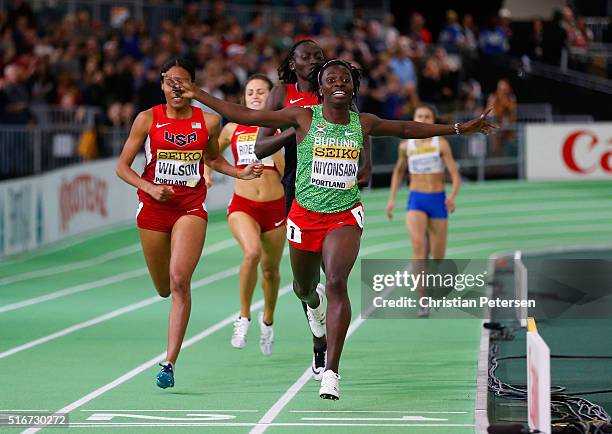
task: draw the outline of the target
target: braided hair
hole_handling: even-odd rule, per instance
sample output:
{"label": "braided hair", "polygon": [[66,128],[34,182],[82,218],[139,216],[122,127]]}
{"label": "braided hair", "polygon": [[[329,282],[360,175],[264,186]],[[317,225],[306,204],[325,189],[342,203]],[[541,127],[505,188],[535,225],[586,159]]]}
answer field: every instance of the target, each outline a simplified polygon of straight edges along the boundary
{"label": "braided hair", "polygon": [[295,52],[297,48],[301,45],[305,43],[311,43],[316,45],[315,41],[309,39],[305,39],[297,42],[291,47],[287,55],[284,59],[280,65],[277,70],[279,80],[286,84],[293,84],[297,83],[297,76],[294,70],[290,66],[291,61],[295,60]]}
{"label": "braided hair", "polygon": [[361,74],[361,70],[354,66],[349,62],[344,61],[340,59],[332,59],[314,68],[309,78],[312,92],[316,94],[320,102],[322,101],[321,84],[323,73],[329,67],[337,65],[344,67],[350,72],[353,84],[353,93],[352,98],[354,99],[357,95],[359,91]]}

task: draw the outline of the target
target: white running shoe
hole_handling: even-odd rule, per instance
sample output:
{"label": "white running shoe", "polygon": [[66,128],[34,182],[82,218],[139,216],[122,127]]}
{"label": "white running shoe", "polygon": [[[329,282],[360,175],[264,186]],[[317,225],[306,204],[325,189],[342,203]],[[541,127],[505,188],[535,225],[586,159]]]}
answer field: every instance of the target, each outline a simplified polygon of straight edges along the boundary
{"label": "white running shoe", "polygon": [[326,370],[322,376],[320,389],[319,394],[322,399],[339,400],[339,381],[341,377],[336,373],[331,370]]}
{"label": "white running shoe", "polygon": [[246,347],[246,340],[250,323],[249,318],[238,317],[234,322],[234,329],[233,334],[231,338],[231,344],[234,348],[238,348],[240,349]]}
{"label": "white running shoe", "polygon": [[430,308],[428,307],[419,307],[418,312],[417,314],[419,318],[425,318],[429,317],[430,313]]}
{"label": "white running shoe", "polygon": [[326,351],[316,351],[316,349],[313,353],[312,365],[311,367],[314,381],[320,381],[325,370],[326,362]]}
{"label": "white running shoe", "polygon": [[262,354],[268,356],[272,354],[274,341],[273,325],[266,325],[263,320],[263,312],[261,312],[259,316],[259,323],[261,332],[259,344]]}
{"label": "white running shoe", "polygon": [[307,305],[307,317],[310,328],[312,333],[315,337],[320,338],[324,336],[326,332],[326,328],[325,309],[323,301],[323,296],[320,288],[323,285],[317,284],[316,292],[319,298],[319,305],[314,309]]}

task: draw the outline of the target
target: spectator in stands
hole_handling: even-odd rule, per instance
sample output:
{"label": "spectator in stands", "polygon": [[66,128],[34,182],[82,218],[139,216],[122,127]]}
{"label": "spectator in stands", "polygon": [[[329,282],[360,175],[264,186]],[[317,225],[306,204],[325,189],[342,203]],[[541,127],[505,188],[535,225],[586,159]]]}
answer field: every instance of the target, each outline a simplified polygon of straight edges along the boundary
{"label": "spectator in stands", "polygon": [[528,39],[529,39],[528,51],[527,55],[533,60],[542,60],[544,51],[543,47],[544,39],[544,25],[541,17],[537,16],[532,20],[532,25],[531,32]]}
{"label": "spectator in stands", "polygon": [[55,78],[51,71],[50,59],[48,55],[42,57],[38,57],[36,63],[33,74],[28,78],[27,85],[32,103],[41,104],[51,104],[55,99],[55,91],[56,87]]}
{"label": "spectator in stands", "polygon": [[494,56],[507,53],[509,50],[509,44],[506,32],[499,24],[499,19],[496,15],[490,18],[490,25],[482,30],[479,37],[481,50],[484,55],[489,56]]}
{"label": "spectator in stands", "polygon": [[593,32],[586,25],[586,21],[584,16],[578,16],[576,23],[576,28],[575,37],[572,42],[572,46],[576,48],[584,49],[585,53],[587,51],[590,44],[594,38]]}
{"label": "spectator in stands", "polygon": [[412,51],[411,56],[413,60],[418,60],[424,57],[426,49],[432,43],[432,36],[428,29],[425,28],[425,20],[422,14],[415,12],[410,16],[410,29],[409,36],[411,43],[411,47]]}
{"label": "spectator in stands", "polygon": [[66,109],[74,109],[82,104],[82,98],[81,93],[72,76],[66,72],[64,72],[58,75],[56,96],[54,103],[61,108]]}
{"label": "spectator in stands", "polygon": [[466,44],[464,32],[459,22],[458,14],[453,10],[451,9],[446,12],[446,26],[440,31],[438,42],[450,53],[458,53]]}
{"label": "spectator in stands", "polygon": [[418,79],[418,94],[421,100],[427,103],[436,104],[441,102],[444,98],[442,91],[442,79],[439,65],[435,58],[429,57],[425,62]]}
{"label": "spectator in stands", "polygon": [[499,17],[494,16],[490,18],[490,25],[484,28],[480,33],[480,49],[485,56],[495,56],[507,53],[510,48],[510,46],[506,32],[499,24]]}
{"label": "spectator in stands", "polygon": [[515,136],[514,129],[517,119],[517,104],[515,95],[508,79],[503,78],[498,81],[495,92],[490,95],[487,102],[487,107],[493,107],[492,113],[497,123],[500,127],[497,134],[491,136],[491,156],[503,156],[507,147],[514,142]]}
{"label": "spectator in stands", "polygon": [[563,23],[563,15],[561,11],[558,10],[554,12],[552,21],[544,26],[543,41],[543,60],[548,63],[554,65],[559,66],[561,61],[562,51],[567,48],[568,35]]}
{"label": "spectator in stands", "polygon": [[401,89],[401,93],[405,96],[407,96],[414,92],[414,88],[416,85],[417,78],[415,68],[410,56],[411,54],[410,41],[407,37],[403,36],[399,38],[396,50],[389,63],[389,68],[398,78]]}
{"label": "spectator in stands", "polygon": [[0,123],[9,124],[27,124],[31,117],[28,107],[29,98],[27,89],[22,80],[22,71],[21,67],[15,64],[10,64],[4,68],[4,76],[0,81]]}

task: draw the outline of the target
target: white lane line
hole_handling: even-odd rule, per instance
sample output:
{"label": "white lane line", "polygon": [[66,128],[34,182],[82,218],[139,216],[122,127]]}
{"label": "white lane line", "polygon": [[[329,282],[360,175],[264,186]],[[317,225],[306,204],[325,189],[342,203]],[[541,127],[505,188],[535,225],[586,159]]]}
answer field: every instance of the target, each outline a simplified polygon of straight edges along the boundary
{"label": "white lane line", "polygon": [[51,410],[45,409],[41,410],[33,409],[29,409],[27,410],[23,409],[19,410],[9,409],[0,409],[0,412],[48,412]]}
{"label": "white lane line", "polygon": [[[121,248],[110,251],[92,258],[75,262],[69,263],[59,266],[55,266],[0,278],[0,286],[12,283],[69,272],[85,268],[97,266],[106,262],[142,251],[140,242]],[[236,241],[232,238],[216,243],[211,246],[212,252],[218,251],[217,249],[236,244]],[[203,250],[202,256],[210,254]]]}
{"label": "white lane line", "polygon": [[19,302],[7,305],[0,306],[0,313],[4,313],[36,304],[77,293],[96,288],[113,284],[122,281],[145,275],[147,272],[147,268],[140,268],[140,269],[128,271],[117,275],[78,285],[53,292],[45,295],[32,298]]}
{"label": "white lane line", "polygon": [[430,414],[467,414],[467,411],[426,411],[410,410],[406,411],[402,410],[289,410],[290,413],[323,413],[327,414],[344,413],[407,413]]}
{"label": "white lane line", "polygon": [[[18,309],[47,301],[81,292],[95,288],[109,285],[147,274],[148,270],[145,266],[136,270],[129,271],[110,277],[78,285],[60,290],[41,296],[32,298],[8,305],[0,306],[0,313],[2,313]],[[219,242],[207,247],[202,256],[206,256],[228,248],[237,244],[234,239]]]}
{"label": "white lane line", "polygon": [[1,267],[18,264],[39,258],[59,251],[64,250],[79,244],[110,235],[114,235],[124,231],[133,230],[133,227],[121,224],[114,228],[107,228],[97,232],[84,235],[79,235],[73,236],[68,239],[57,241],[45,246],[39,248],[32,251],[24,252],[11,259],[3,260]]}
{"label": "white lane line", "polygon": [[[450,243],[473,240],[485,239],[490,240],[520,236],[527,236],[545,234],[549,234],[553,235],[559,232],[566,234],[568,233],[573,234],[598,231],[612,231],[612,223],[585,223],[579,224],[571,224],[565,225],[528,228],[521,227],[517,228],[510,228],[507,226],[498,227],[496,224],[477,226],[470,228],[464,228],[469,230],[462,230],[457,236],[450,234],[448,238]],[[405,228],[392,228],[386,229],[374,230],[370,232],[366,232],[364,236],[368,238],[381,237],[392,235],[406,234],[405,241],[408,247],[409,241]],[[487,228],[492,226],[494,230],[483,230],[480,228]]]}
{"label": "white lane line", "polygon": [[139,412],[247,412],[251,413],[255,412],[259,412],[261,410],[239,409],[175,409],[111,409],[109,410],[78,410],[81,412],[110,412],[114,413],[121,412],[127,413],[132,412],[138,413]]}
{"label": "white lane line", "polygon": [[[452,217],[453,219],[474,216],[495,216],[499,215],[504,216],[510,213],[514,214],[524,212],[541,212],[544,216],[546,211],[558,211],[560,212],[572,210],[586,210],[590,211],[603,209],[608,210],[612,207],[612,203],[599,201],[589,201],[581,202],[577,201],[570,203],[549,203],[531,204],[534,206],[523,206],[510,204],[497,206],[488,206],[483,210],[482,208],[470,209],[464,209],[458,208]],[[385,214],[380,210],[375,217],[369,217],[366,213],[367,223],[378,223],[389,222]],[[368,208],[366,204],[365,210],[368,214]],[[395,211],[401,211],[400,208]]]}
{"label": "white lane line", "polygon": [[[149,369],[165,359],[166,352],[162,353],[147,361],[109,383],[95,390],[57,411],[56,413],[61,414],[69,413],[129,380],[139,374]],[[183,350],[204,339],[219,330],[232,323],[236,317],[240,315],[240,310],[233,313],[229,316],[188,339],[183,342],[181,349]],[[278,293],[279,298],[293,289],[291,284],[282,288]],[[261,299],[252,305],[251,308],[254,311],[262,308],[265,300]],[[39,431],[43,427],[33,427],[23,431],[24,434],[31,434]]]}
{"label": "white lane line", "polygon": [[[63,329],[59,331],[15,347],[0,353],[0,359],[4,358],[56,339],[117,317],[140,309],[150,305],[164,300],[164,298],[158,296],[154,296],[118,309],[97,317]],[[238,274],[240,268],[236,266],[191,283],[193,289],[202,287],[231,276]]]}
{"label": "white lane line", "polygon": [[341,421],[339,422],[357,421],[368,422],[366,421],[377,422],[388,422],[395,421],[400,422],[404,421],[423,422],[429,421],[438,422],[444,422],[449,420],[445,418],[429,418],[421,416],[403,416],[401,417],[395,418],[373,417],[375,418],[358,417],[354,418],[344,417],[302,417],[301,420],[306,421],[321,421],[334,422]]}
{"label": "white lane line", "polygon": [[[493,203],[508,202],[519,204],[527,204],[535,200],[552,201],[597,200],[612,200],[612,196],[605,196],[599,191],[591,191],[586,194],[579,190],[572,190],[566,189],[560,192],[558,191],[552,191],[525,192],[518,195],[514,192],[501,192],[484,194],[480,193],[474,194],[470,192],[466,192],[464,197],[462,192],[457,199],[457,206],[485,205]],[[387,197],[383,198],[371,198],[363,197],[369,208],[382,209],[386,209]],[[401,195],[404,202],[408,197],[408,190]]]}
{"label": "white lane line", "polygon": [[109,261],[141,251],[140,243],[137,243],[105,253],[96,257],[71,263],[66,264],[13,275],[0,279],[0,286],[31,279],[45,277],[52,275],[69,272],[88,267],[96,266]]}
{"label": "white lane line", "polygon": [[[79,428],[103,428],[136,427],[233,427],[251,427],[256,424],[248,422],[241,423],[239,422],[222,423],[224,422],[180,423],[141,423],[133,422],[119,423],[115,422],[111,423],[103,423],[93,422],[89,423],[83,422],[70,422],[70,427]],[[269,426],[276,427],[333,427],[337,426],[348,427],[473,427],[473,424],[446,424],[432,423],[428,424],[424,423],[325,423],[309,423],[303,422],[301,423],[274,423]],[[33,433],[38,431],[42,428],[31,428],[22,432],[22,434],[28,433]]]}

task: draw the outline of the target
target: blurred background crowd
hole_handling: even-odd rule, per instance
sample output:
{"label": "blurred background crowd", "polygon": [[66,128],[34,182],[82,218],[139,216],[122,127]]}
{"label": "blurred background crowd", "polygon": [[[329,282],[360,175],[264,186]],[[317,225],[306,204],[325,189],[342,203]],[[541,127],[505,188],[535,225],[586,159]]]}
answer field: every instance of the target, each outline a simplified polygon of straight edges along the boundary
{"label": "blurred background crowd", "polygon": [[[574,53],[569,59],[569,68],[608,79],[612,70],[607,63],[585,55],[594,41],[593,31],[576,9],[569,6],[561,7],[550,17],[533,16],[530,20],[515,21],[511,10],[502,7],[489,14],[439,9],[436,16],[428,9],[427,16],[415,9],[400,18],[387,7],[377,11],[354,8],[349,13],[338,8],[329,0],[279,2],[263,5],[224,1],[146,2],[139,14],[117,2],[108,2],[104,15],[92,6],[97,2],[66,2],[71,8],[61,8],[62,2],[7,0],[0,3],[0,124],[36,124],[35,108],[45,107],[65,109],[95,108],[95,128],[128,127],[137,113],[161,102],[159,67],[170,57],[180,55],[190,58],[197,67],[197,85],[218,97],[238,102],[246,77],[260,71],[277,83],[277,69],[291,44],[300,39],[313,39],[323,48],[327,58],[338,57],[356,64],[365,72],[357,104],[361,110],[388,118],[405,119],[410,117],[415,106],[423,101],[435,105],[441,113],[477,113],[487,104],[492,104],[497,122],[513,124],[516,119],[517,101],[511,80],[489,72],[485,65],[507,56],[518,59],[525,68],[533,61],[568,67],[567,53]],[[611,43],[611,26],[606,25],[597,36],[599,44]],[[430,18],[442,24],[431,30],[427,22]]]}

